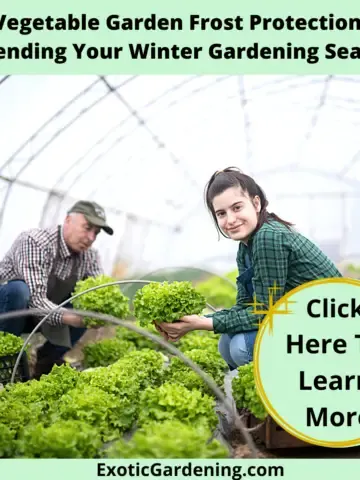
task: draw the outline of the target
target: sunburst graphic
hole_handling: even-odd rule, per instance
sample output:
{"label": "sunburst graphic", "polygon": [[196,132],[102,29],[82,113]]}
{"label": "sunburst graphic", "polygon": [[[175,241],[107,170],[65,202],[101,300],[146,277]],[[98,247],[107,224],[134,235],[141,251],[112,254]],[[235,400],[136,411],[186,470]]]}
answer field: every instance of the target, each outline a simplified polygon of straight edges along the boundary
{"label": "sunburst graphic", "polygon": [[[256,294],[254,294],[254,302],[248,303],[246,304],[253,307],[253,313],[259,315],[263,315],[268,316],[269,322],[269,333],[272,334],[274,325],[273,324],[273,319],[274,315],[288,315],[294,313],[289,309],[289,304],[293,304],[297,302],[294,301],[284,300],[281,305],[275,307],[274,302],[274,294],[282,288],[276,285],[275,281],[273,287],[268,287],[268,297],[267,308],[261,308],[266,304],[257,302]],[[259,320],[258,324],[259,328],[263,321],[264,320]]]}

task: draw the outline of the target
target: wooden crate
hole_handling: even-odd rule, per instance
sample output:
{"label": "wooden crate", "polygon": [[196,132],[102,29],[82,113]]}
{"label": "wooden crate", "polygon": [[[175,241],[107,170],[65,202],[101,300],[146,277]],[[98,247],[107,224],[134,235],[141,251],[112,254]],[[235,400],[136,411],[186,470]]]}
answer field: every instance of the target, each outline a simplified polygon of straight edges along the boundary
{"label": "wooden crate", "polygon": [[[269,416],[265,419],[265,424],[253,433],[254,437],[258,438],[260,442],[264,444],[266,448],[270,449],[289,448],[309,447],[311,445],[294,437],[287,432],[283,429]],[[249,428],[253,428],[257,426],[262,422],[257,419],[252,415],[248,415],[247,426]]]}

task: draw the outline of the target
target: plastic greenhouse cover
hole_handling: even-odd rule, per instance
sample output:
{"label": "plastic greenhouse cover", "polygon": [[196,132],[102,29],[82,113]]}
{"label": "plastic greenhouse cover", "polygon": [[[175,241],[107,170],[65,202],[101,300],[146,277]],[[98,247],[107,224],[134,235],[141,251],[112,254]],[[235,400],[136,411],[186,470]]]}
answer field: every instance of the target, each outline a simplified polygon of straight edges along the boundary
{"label": "plastic greenhouse cover", "polygon": [[132,266],[132,272],[182,265],[209,268],[222,273],[234,268],[236,245],[224,239],[220,241],[203,203],[203,189],[211,174],[217,170],[234,164],[253,176],[266,191],[271,210],[296,223],[299,229],[322,245],[329,246],[329,254],[336,260],[359,255],[357,240],[359,232],[356,213],[359,207],[360,151],[358,144],[360,76],[171,76],[13,76],[0,78],[1,125],[0,172],[0,256],[4,254],[20,231],[36,226],[47,226],[61,221],[71,203],[80,198],[92,199],[105,206],[116,233],[113,238],[99,237],[98,246],[109,274],[115,263],[123,260]]}

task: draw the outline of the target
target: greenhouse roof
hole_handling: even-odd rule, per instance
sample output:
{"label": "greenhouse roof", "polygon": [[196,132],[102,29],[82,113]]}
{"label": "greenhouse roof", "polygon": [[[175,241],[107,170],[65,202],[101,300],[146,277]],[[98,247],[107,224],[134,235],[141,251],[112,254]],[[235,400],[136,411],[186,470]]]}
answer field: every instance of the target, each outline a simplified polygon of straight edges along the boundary
{"label": "greenhouse roof", "polygon": [[254,177],[267,193],[270,209],[296,224],[301,231],[320,244],[335,261],[359,256],[357,217],[360,187],[360,151],[358,141],[360,102],[360,76],[146,76],[4,76],[0,78],[1,130],[0,187],[0,256],[4,255],[17,235],[23,230],[39,226],[45,227],[61,222],[68,208],[78,199],[91,199],[104,206],[116,234],[112,237],[102,235],[96,243],[109,274],[118,262],[135,271],[175,266],[196,266],[223,272],[235,267],[236,244],[226,239],[220,241],[203,201],[204,186],[214,171],[235,165]]}

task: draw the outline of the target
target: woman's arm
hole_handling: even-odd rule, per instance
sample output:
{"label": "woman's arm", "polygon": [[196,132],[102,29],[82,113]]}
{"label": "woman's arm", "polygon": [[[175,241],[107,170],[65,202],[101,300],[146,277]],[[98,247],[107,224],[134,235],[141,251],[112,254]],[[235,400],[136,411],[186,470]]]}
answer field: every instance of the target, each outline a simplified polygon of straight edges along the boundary
{"label": "woman's arm", "polygon": [[[273,304],[284,295],[288,273],[290,249],[287,237],[281,232],[270,229],[265,229],[259,231],[256,235],[252,247],[252,264],[254,271],[253,282],[255,299],[258,306],[257,309],[266,310],[269,304],[269,297],[271,292],[273,292]],[[230,309],[217,312],[213,315],[213,324],[215,333],[240,333],[257,328],[263,319],[265,315],[254,313],[254,305],[243,306],[238,304]]]}
{"label": "woman's arm", "polygon": [[[259,309],[268,309],[270,289],[276,288],[273,294],[273,304],[284,295],[288,272],[290,250],[288,240],[282,233],[271,229],[265,229],[259,231],[255,237],[252,246],[252,264],[254,271],[253,282],[255,299]],[[237,303],[234,307],[204,316],[192,315],[181,318],[180,322],[172,324],[161,323],[161,326],[169,336],[169,340],[175,341],[186,333],[193,330],[212,330],[216,333],[240,333],[256,329],[263,319],[265,315],[254,313],[254,307],[243,285],[239,284],[238,288]]]}

